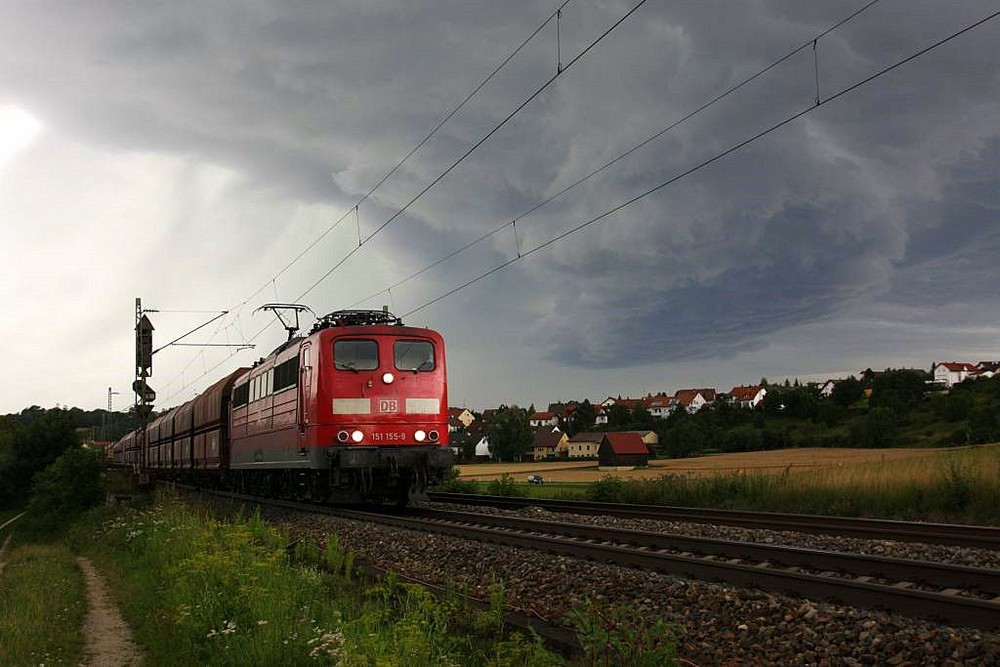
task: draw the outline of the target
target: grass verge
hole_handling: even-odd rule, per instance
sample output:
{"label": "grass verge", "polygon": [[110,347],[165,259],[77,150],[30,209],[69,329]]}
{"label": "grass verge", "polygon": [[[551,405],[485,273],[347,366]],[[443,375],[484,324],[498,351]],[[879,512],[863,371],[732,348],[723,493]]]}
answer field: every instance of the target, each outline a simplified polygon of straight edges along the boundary
{"label": "grass verge", "polygon": [[78,529],[73,537],[98,564],[120,597],[123,614],[134,628],[137,642],[146,649],[148,665],[200,664],[205,665],[302,665],[307,664],[378,665],[558,665],[561,659],[545,650],[535,639],[507,633],[500,614],[473,614],[456,600],[437,600],[420,588],[388,581],[373,587],[360,584],[351,571],[351,559],[333,547],[323,551],[300,548],[298,562],[307,555],[339,570],[336,574],[293,562],[286,548],[290,540],[254,516],[225,522],[164,496],[145,510],[98,511],[103,517],[98,531]]}
{"label": "grass verge", "polygon": [[12,544],[5,556],[6,563],[0,576],[0,665],[80,665],[84,643],[80,630],[86,611],[85,585],[72,553],[63,544]]}

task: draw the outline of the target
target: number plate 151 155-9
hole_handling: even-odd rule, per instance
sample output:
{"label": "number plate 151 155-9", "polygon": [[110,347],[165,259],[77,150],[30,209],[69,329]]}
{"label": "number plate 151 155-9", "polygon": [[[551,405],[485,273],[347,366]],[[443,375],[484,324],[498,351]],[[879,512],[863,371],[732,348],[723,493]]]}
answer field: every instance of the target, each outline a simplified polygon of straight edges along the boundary
{"label": "number plate 151 155-9", "polygon": [[376,443],[401,443],[406,441],[407,437],[406,433],[402,431],[387,431],[383,432],[376,432],[372,433],[372,441]]}

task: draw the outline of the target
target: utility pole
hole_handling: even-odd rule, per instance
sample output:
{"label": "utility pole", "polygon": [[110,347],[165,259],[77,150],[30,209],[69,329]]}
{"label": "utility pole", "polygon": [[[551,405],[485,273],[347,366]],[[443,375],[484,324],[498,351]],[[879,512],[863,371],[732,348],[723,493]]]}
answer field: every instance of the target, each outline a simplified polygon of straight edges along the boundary
{"label": "utility pole", "polygon": [[121,394],[119,392],[113,391],[112,387],[108,387],[108,394],[107,411],[105,414],[104,422],[102,428],[102,441],[109,441],[111,437],[113,422],[113,409],[112,396]]}

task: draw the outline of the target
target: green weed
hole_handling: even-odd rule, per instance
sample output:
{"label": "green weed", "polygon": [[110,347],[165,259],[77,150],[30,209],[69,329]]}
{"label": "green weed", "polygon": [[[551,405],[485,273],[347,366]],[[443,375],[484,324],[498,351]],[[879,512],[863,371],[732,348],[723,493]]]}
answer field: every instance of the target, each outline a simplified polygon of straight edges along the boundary
{"label": "green weed", "polygon": [[584,652],[584,665],[613,665],[627,667],[657,667],[678,664],[676,658],[676,641],[667,624],[660,620],[650,621],[638,615],[632,610],[622,607],[607,608],[588,602],[571,610],[568,619],[575,630]]}
{"label": "green weed", "polygon": [[76,665],[81,663],[84,641],[80,630],[87,610],[83,577],[67,547],[57,544],[21,545],[10,549],[6,554],[6,563],[0,577],[0,665]]}

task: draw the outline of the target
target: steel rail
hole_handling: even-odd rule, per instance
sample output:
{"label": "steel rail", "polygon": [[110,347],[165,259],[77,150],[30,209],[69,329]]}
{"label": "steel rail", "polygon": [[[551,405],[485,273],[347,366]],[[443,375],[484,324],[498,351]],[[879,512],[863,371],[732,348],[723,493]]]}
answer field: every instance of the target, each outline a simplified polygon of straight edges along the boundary
{"label": "steel rail", "polygon": [[431,501],[515,509],[519,509],[531,506],[553,511],[667,521],[683,521],[695,523],[709,523],[751,528],[826,534],[877,540],[892,540],[1000,550],[1000,527],[903,521],[833,516],[709,509],[667,506],[594,502],[432,492],[427,495]]}
{"label": "steel rail", "polygon": [[839,578],[832,573],[813,574],[774,568],[769,562],[753,565],[670,553],[642,546],[635,547],[575,538],[528,533],[511,528],[478,525],[371,511],[336,509],[329,512],[334,515],[425,532],[431,532],[520,548],[528,548],[600,562],[746,587],[821,600],[828,600],[862,608],[881,609],[950,624],[994,630],[1000,628],[1000,598],[989,600],[962,596],[956,591],[936,592],[911,589],[906,581],[890,586],[860,579]]}
{"label": "steel rail", "polygon": [[739,560],[749,560],[788,567],[799,567],[818,572],[828,571],[851,576],[876,577],[897,582],[912,582],[936,589],[973,589],[983,596],[993,597],[1000,596],[1000,570],[986,569],[943,563],[754,543],[614,528],[587,524],[571,524],[535,519],[416,508],[408,514],[435,520],[493,526],[538,533],[613,543],[662,551],[670,551]]}

